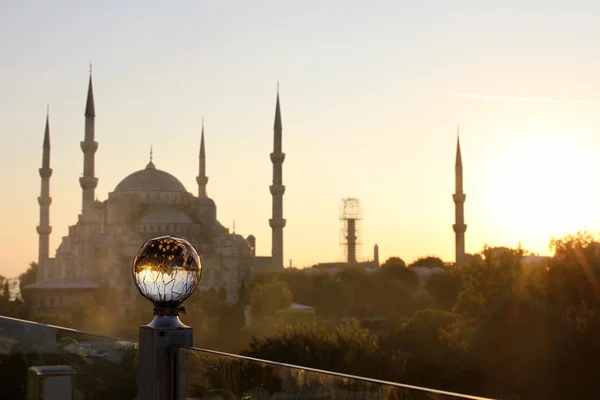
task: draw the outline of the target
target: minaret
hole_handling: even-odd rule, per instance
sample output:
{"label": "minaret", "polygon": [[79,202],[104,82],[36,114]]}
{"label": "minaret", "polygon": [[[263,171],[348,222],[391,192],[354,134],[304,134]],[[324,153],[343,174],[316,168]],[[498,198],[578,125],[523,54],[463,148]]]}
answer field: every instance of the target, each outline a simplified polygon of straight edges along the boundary
{"label": "minaret", "polygon": [[273,151],[270,155],[273,166],[273,183],[270,187],[270,191],[272,195],[272,217],[269,221],[272,231],[272,266],[280,268],[284,268],[283,247],[283,229],[286,225],[286,221],[283,217],[283,195],[285,191],[285,187],[282,183],[282,165],[286,156],[282,151],[282,127],[279,96],[279,88],[277,94],[274,128],[274,146]]}
{"label": "minaret", "polygon": [[379,267],[379,248],[377,244],[375,244],[374,247],[374,260],[373,260],[377,267]]}
{"label": "minaret", "polygon": [[49,119],[49,112],[47,115],[43,145],[42,168],[38,169],[41,179],[41,192],[38,198],[38,202],[40,206],[40,222],[37,231],[39,235],[38,266],[41,266],[49,257],[49,241],[52,230],[49,221],[49,210],[52,199],[50,196],[50,178],[52,174],[52,170],[50,167],[50,142]]}
{"label": "minaret", "polygon": [[85,112],[85,132],[84,141],[81,142],[81,148],[84,155],[83,172],[83,176],[79,179],[82,190],[82,212],[80,218],[81,221],[87,223],[96,221],[95,206],[94,208],[95,190],[99,179],[95,177],[95,153],[98,147],[98,143],[94,140],[95,132],[95,111],[93,94],[92,75],[90,66],[90,73],[87,98]]}
{"label": "minaret", "polygon": [[455,204],[455,223],[453,227],[455,234],[455,258],[457,265],[463,262],[465,255],[465,233],[467,226],[464,222],[464,204],[466,197],[465,193],[463,191],[463,173],[461,153],[460,144],[460,140],[458,134],[458,127],[457,130],[457,144],[455,168],[455,194],[452,196]]}
{"label": "minaret", "polygon": [[205,152],[204,131],[204,123],[202,119],[202,128],[200,149],[199,158],[199,176],[195,177],[198,184],[198,198],[207,198],[206,186],[208,181],[208,177],[206,175],[206,156]]}

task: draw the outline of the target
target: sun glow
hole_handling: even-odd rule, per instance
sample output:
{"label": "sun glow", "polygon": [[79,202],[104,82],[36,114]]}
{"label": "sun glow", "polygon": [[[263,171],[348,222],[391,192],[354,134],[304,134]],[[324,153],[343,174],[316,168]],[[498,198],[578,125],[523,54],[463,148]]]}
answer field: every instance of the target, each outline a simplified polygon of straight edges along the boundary
{"label": "sun glow", "polygon": [[532,244],[540,252],[540,246],[546,246],[550,237],[588,228],[590,211],[594,209],[592,194],[598,191],[593,183],[594,179],[587,151],[583,146],[568,140],[568,135],[563,135],[559,138],[546,135],[536,135],[539,139],[524,139],[501,151],[502,157],[490,175],[488,186],[492,199],[493,208],[490,212],[491,223],[524,244],[525,248]]}

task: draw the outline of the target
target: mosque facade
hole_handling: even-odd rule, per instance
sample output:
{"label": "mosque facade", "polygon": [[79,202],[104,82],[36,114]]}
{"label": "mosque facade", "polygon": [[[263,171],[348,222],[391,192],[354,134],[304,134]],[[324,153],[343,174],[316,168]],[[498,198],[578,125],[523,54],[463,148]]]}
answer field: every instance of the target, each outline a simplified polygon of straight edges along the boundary
{"label": "mosque facade", "polygon": [[97,199],[95,191],[98,181],[95,172],[95,154],[98,148],[95,133],[95,111],[92,78],[90,74],[85,112],[85,132],[81,147],[84,158],[83,176],[79,179],[82,192],[82,209],[75,224],[69,227],[67,236],[63,236],[53,258],[49,253],[49,240],[52,230],[49,220],[52,200],[50,196],[50,123],[47,115],[43,146],[42,166],[39,170],[41,181],[41,193],[38,199],[40,208],[38,274],[36,282],[25,289],[31,293],[33,313],[55,313],[66,312],[74,305],[107,286],[118,289],[125,307],[132,304],[137,295],[131,276],[131,263],[142,243],[151,238],[166,235],[183,237],[192,243],[200,254],[203,271],[199,290],[215,290],[223,301],[233,303],[237,301],[242,283],[249,281],[256,269],[271,267],[283,267],[283,231],[284,225],[282,199],[284,188],[281,178],[281,168],[285,156],[282,152],[281,141],[282,128],[279,95],[277,96],[274,131],[274,151],[270,154],[273,165],[273,184],[270,188],[273,200],[273,218],[269,220],[272,230],[272,257],[256,256],[256,238],[252,235],[245,237],[230,231],[218,221],[216,204],[207,194],[206,151],[202,126],[197,182],[197,195],[190,193],[176,177],[158,168],[152,160],[142,169],[125,177],[102,202]]}

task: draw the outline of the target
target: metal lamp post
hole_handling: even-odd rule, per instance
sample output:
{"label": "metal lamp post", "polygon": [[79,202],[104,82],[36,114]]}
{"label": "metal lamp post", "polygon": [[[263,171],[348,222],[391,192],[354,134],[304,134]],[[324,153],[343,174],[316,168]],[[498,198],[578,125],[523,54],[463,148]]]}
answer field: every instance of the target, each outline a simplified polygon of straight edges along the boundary
{"label": "metal lamp post", "polygon": [[200,281],[202,269],[200,259],[194,247],[186,240],[170,236],[164,236],[149,240],[141,246],[133,262],[132,271],[135,284],[140,293],[154,304],[154,319],[150,324],[140,327],[139,341],[138,394],[140,400],[168,400],[185,398],[187,393],[187,359],[179,359],[177,352],[177,346],[193,346],[193,330],[181,322],[178,315],[185,314],[185,309],[181,305],[194,291]]}

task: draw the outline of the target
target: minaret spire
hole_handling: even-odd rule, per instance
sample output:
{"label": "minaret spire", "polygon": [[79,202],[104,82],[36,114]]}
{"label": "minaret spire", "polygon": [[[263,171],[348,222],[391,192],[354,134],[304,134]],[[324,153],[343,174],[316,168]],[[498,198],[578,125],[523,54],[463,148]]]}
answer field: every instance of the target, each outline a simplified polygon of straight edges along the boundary
{"label": "minaret spire", "polygon": [[95,110],[93,92],[92,71],[92,67],[90,62],[90,70],[89,77],[88,90],[86,104],[85,113],[85,117],[95,117]]}
{"label": "minaret spire", "polygon": [[198,197],[203,198],[207,197],[206,184],[207,186],[208,178],[206,175],[206,156],[205,152],[204,129],[204,120],[202,117],[202,123],[201,138],[199,160],[199,174],[196,179],[198,186]]}
{"label": "minaret spire", "polygon": [[463,263],[465,256],[465,234],[467,226],[464,222],[464,203],[466,199],[466,195],[463,191],[463,169],[459,133],[459,129],[457,126],[457,143],[455,167],[455,194],[452,196],[455,204],[455,223],[453,227],[455,234],[455,259],[457,264]]}
{"label": "minaret spire", "polygon": [[459,134],[460,136],[459,127],[458,125],[457,128],[457,146],[456,155],[455,168],[460,168],[462,171],[462,159],[460,145],[460,139]]}
{"label": "minaret spire", "polygon": [[85,130],[84,139],[81,143],[81,148],[84,155],[83,174],[79,181],[82,189],[82,212],[80,216],[80,221],[86,223],[92,223],[96,221],[94,198],[95,200],[95,189],[99,180],[95,176],[95,154],[99,145],[95,140],[95,113],[91,67],[90,62],[90,72],[87,97],[85,111]]}
{"label": "minaret spire", "polygon": [[270,187],[270,191],[272,195],[272,217],[269,221],[272,231],[272,266],[276,267],[283,268],[284,264],[283,251],[283,229],[286,225],[286,221],[283,217],[283,195],[285,191],[285,187],[282,183],[282,165],[285,159],[285,155],[282,151],[282,127],[280,106],[279,93],[279,84],[278,82],[276,105],[274,127],[274,146],[273,151],[270,155],[271,161],[273,165],[273,183]]}
{"label": "minaret spire", "polygon": [[[47,114],[43,144],[42,166],[39,170],[41,181],[41,192],[38,198],[38,202],[40,206],[40,213],[39,226],[36,228],[39,236],[38,261],[38,266],[41,266],[40,272],[43,270],[45,261],[49,258],[49,240],[52,229],[49,222],[49,211],[52,200],[50,196],[50,178],[52,174],[52,170],[50,167],[50,139],[49,116],[49,110],[47,110]],[[41,280],[42,274],[38,273],[38,280]]]}
{"label": "minaret spire", "polygon": [[149,162],[146,166],[146,169],[155,169],[155,165],[153,162],[153,146],[151,145],[150,147]]}

